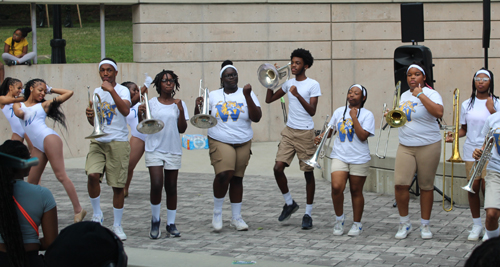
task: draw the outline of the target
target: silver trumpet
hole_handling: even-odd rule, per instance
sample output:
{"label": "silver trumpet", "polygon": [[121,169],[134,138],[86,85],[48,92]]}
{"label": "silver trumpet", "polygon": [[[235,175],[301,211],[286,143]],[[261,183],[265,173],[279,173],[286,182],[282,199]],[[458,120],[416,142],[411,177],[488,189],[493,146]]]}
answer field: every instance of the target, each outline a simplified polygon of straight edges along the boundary
{"label": "silver trumpet", "polygon": [[[322,138],[320,143],[317,147],[317,149],[313,155],[309,160],[302,160],[303,162],[312,167],[316,168],[321,169],[321,166],[318,161],[319,159],[324,158],[325,154],[324,146],[326,142],[326,139],[328,139],[329,132],[333,129],[333,125],[327,125],[327,120],[329,116],[327,115],[324,126],[323,127],[323,138]],[[330,140],[331,143],[331,140],[333,137]],[[329,146],[330,142],[328,145]]]}
{"label": "silver trumpet", "polygon": [[476,160],[473,165],[470,172],[470,179],[467,185],[461,188],[471,193],[475,194],[475,193],[472,188],[472,185],[476,177],[480,175],[487,162],[491,157],[492,153],[491,154],[492,149],[495,145],[495,137],[492,135],[495,133],[496,129],[490,129],[489,133],[487,135],[483,144],[484,147],[483,152],[479,160]]}
{"label": "silver trumpet", "polygon": [[92,102],[91,100],[89,88],[88,86],[88,93],[89,107],[93,109],[94,113],[94,119],[93,121],[94,129],[90,136],[85,137],[85,139],[95,139],[101,137],[107,136],[108,134],[103,131],[104,116],[102,112],[102,104],[100,96],[98,94],[94,94],[93,97]]}
{"label": "silver trumpet", "polygon": [[217,119],[209,114],[209,92],[208,88],[203,88],[202,85],[202,79],[200,79],[200,86],[199,90],[200,97],[203,97],[203,101],[201,105],[202,106],[198,106],[200,113],[196,115],[193,116],[190,120],[191,124],[196,127],[199,128],[204,129],[213,127],[217,125]]}
{"label": "silver trumpet", "polygon": [[145,104],[146,109],[143,120],[139,122],[136,128],[140,133],[147,134],[154,134],[161,131],[164,127],[164,125],[163,121],[157,119],[153,119],[151,115],[151,112],[149,106],[147,92],[145,92],[144,95],[140,95],[141,99],[141,103]]}

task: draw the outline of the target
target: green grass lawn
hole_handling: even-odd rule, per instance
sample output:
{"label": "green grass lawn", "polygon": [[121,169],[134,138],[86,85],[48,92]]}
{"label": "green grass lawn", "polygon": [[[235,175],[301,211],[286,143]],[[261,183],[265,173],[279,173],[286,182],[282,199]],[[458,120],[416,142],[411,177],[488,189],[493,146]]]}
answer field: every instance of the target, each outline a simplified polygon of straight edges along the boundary
{"label": "green grass lawn", "polygon": [[[99,62],[101,58],[100,41],[100,24],[95,22],[89,23],[83,23],[83,28],[79,28],[78,21],[73,28],[62,28],[62,32],[63,37],[66,41],[65,53],[67,63],[95,63]],[[106,37],[106,56],[114,59],[118,62],[133,62],[133,56],[132,27],[132,21],[106,21],[105,25]],[[50,64],[51,51],[50,40],[53,39],[53,32],[52,28],[37,28],[38,64]],[[0,27],[0,38],[3,44],[7,38],[12,36],[13,32],[17,27]],[[32,51],[32,32],[27,37],[29,44],[29,51]]]}

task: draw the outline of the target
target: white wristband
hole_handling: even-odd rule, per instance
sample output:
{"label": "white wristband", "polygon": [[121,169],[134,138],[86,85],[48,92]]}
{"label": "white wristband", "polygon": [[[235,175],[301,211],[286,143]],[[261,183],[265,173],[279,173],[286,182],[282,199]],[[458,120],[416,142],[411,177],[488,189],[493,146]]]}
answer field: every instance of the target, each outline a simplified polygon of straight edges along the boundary
{"label": "white wristband", "polygon": [[51,94],[51,91],[52,87],[50,87],[47,83],[46,86],[46,94]]}

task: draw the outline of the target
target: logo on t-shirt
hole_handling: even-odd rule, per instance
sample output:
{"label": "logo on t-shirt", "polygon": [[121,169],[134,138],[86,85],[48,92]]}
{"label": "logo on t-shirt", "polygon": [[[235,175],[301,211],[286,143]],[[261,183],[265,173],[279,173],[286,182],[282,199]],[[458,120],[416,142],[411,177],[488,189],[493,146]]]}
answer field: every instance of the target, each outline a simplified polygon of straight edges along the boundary
{"label": "logo on t-shirt", "polygon": [[413,112],[416,112],[415,107],[417,104],[410,101],[407,101],[400,105],[400,110],[401,110],[406,114],[408,123],[410,120],[411,122],[411,116]]}
{"label": "logo on t-shirt", "polygon": [[495,147],[497,151],[497,153],[499,153],[500,155],[500,142],[499,144],[500,140],[499,139],[500,133],[494,133],[493,135],[495,139]]}
{"label": "logo on t-shirt", "polygon": [[234,101],[225,102],[219,101],[216,106],[217,110],[217,114],[216,116],[220,117],[223,122],[227,122],[228,121],[228,117],[231,117],[232,121],[237,121],[239,117],[240,113],[243,113],[243,103],[238,103]]}
{"label": "logo on t-shirt", "polygon": [[354,132],[353,123],[351,118],[349,118],[344,121],[342,121],[338,122],[337,127],[339,130],[339,137],[341,142],[345,142],[346,136],[347,136],[349,142],[352,142],[354,134]]}
{"label": "logo on t-shirt", "polygon": [[14,115],[13,107],[12,107],[10,108],[9,108],[11,112],[11,119]]}
{"label": "logo on t-shirt", "polygon": [[[34,120],[36,117],[37,113],[35,110],[35,114],[34,112],[33,116],[29,116],[26,120],[25,118],[25,126],[31,125],[31,124]],[[26,114],[25,115],[26,117]]]}
{"label": "logo on t-shirt", "polygon": [[103,113],[103,119],[106,120],[106,124],[109,125],[110,125],[113,119],[114,115],[118,114],[115,112],[116,105],[110,105],[110,103],[106,102],[102,102],[101,108],[102,109],[98,111]]}

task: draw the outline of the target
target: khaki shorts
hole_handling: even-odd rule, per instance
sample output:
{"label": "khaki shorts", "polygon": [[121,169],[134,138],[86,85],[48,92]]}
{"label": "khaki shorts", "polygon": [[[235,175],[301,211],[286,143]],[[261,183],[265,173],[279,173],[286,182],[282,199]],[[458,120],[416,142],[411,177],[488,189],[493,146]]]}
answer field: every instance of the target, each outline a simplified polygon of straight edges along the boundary
{"label": "khaki shorts", "polygon": [[349,173],[351,175],[365,177],[367,177],[370,171],[369,169],[370,165],[370,161],[366,163],[362,164],[349,164],[344,162],[339,159],[334,158],[333,160],[332,158],[331,168],[331,172],[341,171]]}
{"label": "khaki shorts", "polygon": [[104,172],[106,175],[106,180],[108,185],[116,188],[124,188],[127,180],[130,151],[130,146],[128,141],[125,142],[121,141],[114,141],[107,143],[99,142],[92,139],[86,161],[85,170],[87,175],[90,174],[97,173],[101,174],[100,182],[102,182]]}
{"label": "khaki shorts", "polygon": [[395,181],[395,185],[410,185],[416,171],[417,173],[419,186],[421,190],[433,190],[436,172],[440,162],[441,148],[441,141],[429,145],[412,147],[399,144],[396,155],[394,177]]}
{"label": "khaki shorts", "polygon": [[301,130],[293,129],[287,126],[281,131],[282,138],[278,146],[278,149],[275,162],[284,162],[289,167],[296,153],[299,160],[300,170],[305,172],[309,172],[314,171],[314,167],[312,167],[303,162],[303,160],[307,161],[312,157],[316,150],[314,143],[315,134],[313,129],[309,130]]}
{"label": "khaki shorts", "polygon": [[222,172],[227,171],[234,171],[234,176],[239,177],[243,177],[247,166],[249,162],[251,154],[251,140],[242,144],[230,144],[224,143],[208,137],[210,159],[216,175]]}
{"label": "khaki shorts", "polygon": [[484,209],[491,208],[500,209],[500,173],[495,171],[487,170],[487,173],[484,179],[485,179],[485,192],[484,205]]}
{"label": "khaki shorts", "polygon": [[154,151],[150,152],[146,151],[145,154],[145,161],[146,167],[162,166],[166,170],[179,170],[181,167],[181,163],[182,155],[158,152],[159,151]]}
{"label": "khaki shorts", "polygon": [[[465,165],[466,171],[467,181],[471,180],[470,179],[470,170],[471,170],[474,163],[473,161],[465,161]],[[484,165],[484,167],[481,173],[478,177],[475,178],[476,180],[483,179],[486,177],[486,169],[488,162]]]}

